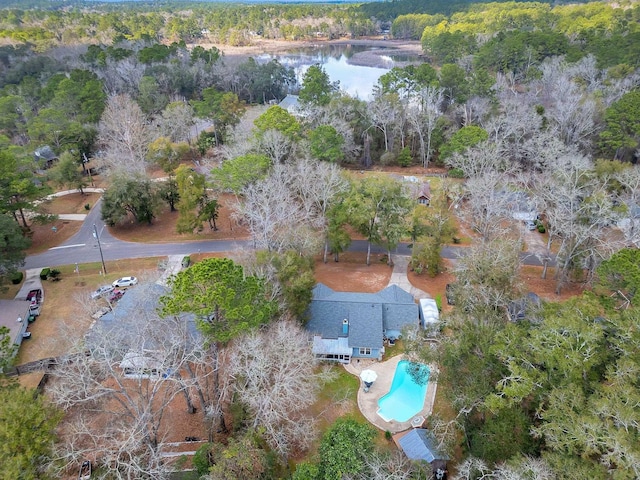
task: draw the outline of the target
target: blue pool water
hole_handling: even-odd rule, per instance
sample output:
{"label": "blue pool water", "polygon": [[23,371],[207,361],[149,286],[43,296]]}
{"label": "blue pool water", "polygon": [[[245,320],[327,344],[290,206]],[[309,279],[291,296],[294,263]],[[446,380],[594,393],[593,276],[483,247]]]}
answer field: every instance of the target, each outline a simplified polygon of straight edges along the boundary
{"label": "blue pool water", "polygon": [[423,408],[428,384],[429,374],[429,368],[425,365],[417,365],[422,370],[421,374],[425,379],[424,384],[416,383],[409,372],[410,361],[403,360],[398,363],[389,393],[379,399],[378,403],[379,409],[377,413],[386,421],[395,420],[399,422],[403,422],[407,421],[420,412]]}

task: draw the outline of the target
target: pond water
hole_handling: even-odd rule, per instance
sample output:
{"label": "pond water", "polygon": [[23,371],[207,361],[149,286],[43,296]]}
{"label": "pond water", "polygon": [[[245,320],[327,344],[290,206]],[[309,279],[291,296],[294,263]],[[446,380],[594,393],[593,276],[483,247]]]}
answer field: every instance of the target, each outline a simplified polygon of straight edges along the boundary
{"label": "pond water", "polygon": [[[373,89],[380,77],[399,62],[407,62],[418,58],[403,54],[394,55],[395,49],[380,47],[373,47],[362,45],[322,45],[322,46],[298,48],[279,54],[264,54],[257,57],[257,61],[267,62],[275,58],[282,64],[295,70],[299,85],[306,71],[311,65],[318,64],[322,66],[332,82],[339,82],[339,88],[351,96],[366,100],[370,99]],[[381,54],[372,54],[365,63],[375,63],[377,66],[368,66],[356,64],[354,56],[371,51],[379,51],[389,50]],[[372,58],[376,58],[374,62],[370,62]]]}

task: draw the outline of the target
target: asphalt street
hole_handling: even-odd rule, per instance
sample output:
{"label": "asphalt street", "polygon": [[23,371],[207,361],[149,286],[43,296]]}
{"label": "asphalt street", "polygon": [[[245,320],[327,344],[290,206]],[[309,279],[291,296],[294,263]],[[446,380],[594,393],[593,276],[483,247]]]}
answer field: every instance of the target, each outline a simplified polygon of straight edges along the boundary
{"label": "asphalt street", "polygon": [[[103,256],[105,261],[125,259],[174,255],[188,255],[197,253],[216,252],[228,252],[241,248],[251,248],[252,241],[220,240],[200,241],[176,243],[137,243],[118,240],[110,234],[100,216],[101,198],[88,215],[77,233],[61,245],[40,254],[27,256],[24,268],[28,269],[50,267],[79,263],[101,262],[101,258],[97,240],[94,234],[98,233]],[[442,250],[442,257],[450,259],[455,259],[464,254],[465,247],[445,246]],[[542,262],[538,255],[522,252],[521,257],[523,264],[541,266]],[[354,240],[350,246],[349,251],[366,252],[367,248],[367,242],[363,240]],[[408,244],[401,244],[391,253],[403,255],[411,255],[411,249]],[[384,248],[372,244],[371,253],[387,253]]]}

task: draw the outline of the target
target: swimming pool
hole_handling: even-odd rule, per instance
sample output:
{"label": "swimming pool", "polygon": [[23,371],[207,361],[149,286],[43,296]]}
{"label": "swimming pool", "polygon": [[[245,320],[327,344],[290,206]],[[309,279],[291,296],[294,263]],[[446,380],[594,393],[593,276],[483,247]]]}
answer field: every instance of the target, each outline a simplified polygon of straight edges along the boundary
{"label": "swimming pool", "polygon": [[[377,412],[380,417],[387,421],[395,420],[399,422],[403,422],[407,421],[420,412],[424,408],[425,397],[427,389],[429,376],[429,369],[426,365],[418,364],[413,364],[406,360],[402,360],[397,365],[390,391],[377,401],[379,408]],[[409,366],[419,368],[421,377],[425,379],[424,384],[416,383],[409,372]]]}

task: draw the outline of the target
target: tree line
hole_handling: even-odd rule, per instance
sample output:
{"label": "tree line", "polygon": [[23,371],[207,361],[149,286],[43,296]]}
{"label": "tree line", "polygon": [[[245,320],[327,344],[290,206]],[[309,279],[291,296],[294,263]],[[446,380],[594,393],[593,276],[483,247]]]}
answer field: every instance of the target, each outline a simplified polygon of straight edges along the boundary
{"label": "tree line", "polygon": [[[96,448],[109,454],[104,466],[113,476],[165,475],[163,416],[170,402],[182,396],[189,410],[200,408],[212,437],[224,431],[228,443],[209,445],[198,455],[202,474],[217,478],[228,470],[243,478],[283,476],[285,461],[312,446],[318,429],[303,407],[313,404],[314,385],[329,385],[333,377],[320,370],[305,378],[296,367],[314,365],[304,335],[299,332],[314,280],[310,256],[320,251],[337,259],[350,242],[350,227],[391,252],[402,239],[413,241],[412,268],[435,276],[440,268],[439,248],[453,238],[453,215],[459,216],[476,232],[477,242],[455,266],[455,312],[443,316],[445,332],[435,349],[418,340],[410,350],[416,359],[441,365],[439,382],[454,411],[454,418],[432,418],[430,426],[443,447],[464,452],[457,478],[637,477],[637,319],[635,303],[640,177],[637,165],[639,111],[638,72],[635,63],[604,64],[594,55],[576,56],[567,34],[506,29],[496,34],[479,29],[461,36],[441,65],[420,64],[392,70],[382,77],[370,101],[350,98],[339,90],[319,65],[309,68],[300,87],[301,117],[273,105],[250,125],[240,123],[246,103],[279,99],[290,89],[289,71],[276,62],[227,64],[215,49],[127,41],[93,46],[57,62],[66,51],[36,52],[27,47],[3,47],[1,179],[3,243],[10,270],[21,265],[20,225],[29,226],[25,214],[47,190],[35,181],[32,152],[46,142],[60,157],[50,181],[81,187],[84,155],[95,154],[111,177],[102,214],[111,225],[127,219],[152,222],[161,198],[180,213],[178,228],[193,231],[215,222],[220,191],[234,197],[235,212],[248,227],[258,251],[244,253],[236,260],[205,261],[176,276],[158,311],[148,311],[139,323],[140,333],[152,336],[159,352],[154,361],[179,373],[161,380],[151,390],[143,380],[127,384],[118,371],[125,352],[140,347],[125,338],[103,335],[89,355],[69,355],[54,392],[58,405],[79,420],[64,434],[55,455],[64,469]],[[368,428],[341,419],[320,440],[320,458],[303,463],[294,474],[298,478],[384,477],[421,478],[415,467],[375,452]],[[527,292],[519,280],[521,230],[512,217],[522,200],[536,211],[549,234],[546,251],[538,255],[546,266],[553,250],[557,290],[578,280],[595,291],[566,303],[533,305],[522,321],[509,322],[504,311]],[[418,207],[407,182],[355,173],[346,181],[337,165],[366,169],[372,165],[439,166],[463,180],[447,179],[433,191],[430,207]],[[204,340],[186,349],[183,313],[193,315]],[[435,59],[456,33],[432,35],[433,25],[425,52]],[[145,177],[150,163],[164,168],[169,180],[160,184]],[[111,427],[100,431],[82,415],[100,405],[105,416],[95,420]],[[193,128],[197,117],[211,122],[212,130],[196,136]],[[275,378],[293,378],[279,390],[260,388]],[[279,360],[285,347],[300,364]],[[205,165],[212,151],[222,158],[220,165]],[[477,19],[487,17],[486,7],[476,6]],[[500,58],[483,49],[504,49]],[[42,464],[14,467],[40,469]]]}
{"label": "tree line", "polygon": [[118,4],[97,4],[92,2],[91,9],[82,3],[74,7],[54,8],[26,9],[22,4],[16,8],[0,10],[0,36],[16,42],[30,42],[42,51],[55,46],[98,42],[109,43],[123,40],[136,41],[140,40],[162,42],[217,42],[235,45],[247,45],[257,38],[294,40],[317,38],[318,33],[327,38],[370,35],[379,31],[380,26],[354,4],[290,4],[236,5],[214,2],[203,2],[191,4],[188,9],[183,1],[178,7],[169,2],[162,6],[133,2]]}

